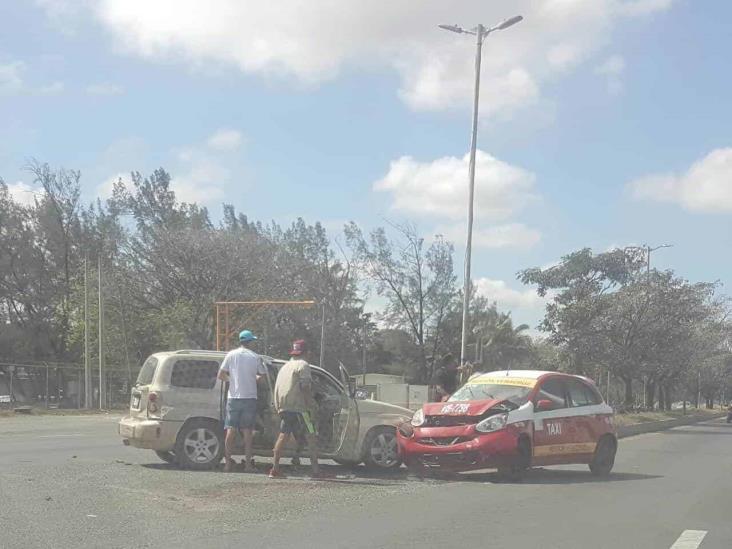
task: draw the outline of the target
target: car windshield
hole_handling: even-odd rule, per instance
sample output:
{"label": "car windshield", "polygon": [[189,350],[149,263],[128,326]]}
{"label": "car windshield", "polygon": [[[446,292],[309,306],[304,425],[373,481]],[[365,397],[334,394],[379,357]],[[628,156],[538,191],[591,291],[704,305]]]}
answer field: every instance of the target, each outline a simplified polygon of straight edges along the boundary
{"label": "car windshield", "polygon": [[514,385],[487,383],[471,383],[469,382],[456,391],[448,400],[452,402],[457,401],[484,400],[491,399],[504,400],[508,400],[515,404],[520,405],[526,402],[531,387]]}

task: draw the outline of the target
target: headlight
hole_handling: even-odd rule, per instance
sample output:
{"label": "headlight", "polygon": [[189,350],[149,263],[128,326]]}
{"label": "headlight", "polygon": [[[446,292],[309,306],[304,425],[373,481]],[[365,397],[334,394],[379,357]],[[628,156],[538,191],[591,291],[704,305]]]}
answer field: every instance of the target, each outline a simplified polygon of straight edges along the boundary
{"label": "headlight", "polygon": [[418,409],[414,414],[411,420],[411,425],[416,427],[420,426],[424,423],[425,417],[424,419],[424,414],[422,409]]}
{"label": "headlight", "polygon": [[505,427],[507,422],[508,414],[504,413],[491,416],[479,422],[475,427],[477,431],[485,433],[492,432],[499,430]]}

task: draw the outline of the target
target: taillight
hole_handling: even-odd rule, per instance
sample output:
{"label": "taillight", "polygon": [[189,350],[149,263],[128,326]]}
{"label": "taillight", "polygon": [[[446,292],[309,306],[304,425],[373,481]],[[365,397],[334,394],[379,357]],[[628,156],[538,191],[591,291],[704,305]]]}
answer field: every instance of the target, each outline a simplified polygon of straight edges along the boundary
{"label": "taillight", "polygon": [[160,395],[155,392],[150,392],[148,395],[148,400],[147,409],[148,413],[157,413],[160,409]]}

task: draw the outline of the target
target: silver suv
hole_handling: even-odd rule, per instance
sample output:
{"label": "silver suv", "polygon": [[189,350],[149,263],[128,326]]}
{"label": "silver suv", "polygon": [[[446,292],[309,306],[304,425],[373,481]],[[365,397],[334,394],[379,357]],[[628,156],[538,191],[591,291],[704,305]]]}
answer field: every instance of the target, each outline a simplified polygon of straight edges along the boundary
{"label": "silver suv", "polygon": [[[119,433],[125,445],[154,450],[162,460],[190,469],[212,469],[222,460],[224,446],[223,424],[227,392],[226,384],[217,379],[217,371],[226,353],[213,351],[181,350],[152,354],[143,365],[131,394],[129,415],[119,422]],[[354,399],[348,374],[341,365],[340,380],[320,367],[312,366],[314,396],[319,405],[317,415],[319,453],[324,458],[350,465],[361,463],[376,469],[392,469],[400,466],[396,436],[396,425],[411,419],[412,411],[383,402]],[[279,419],[275,411],[273,395],[275,379],[284,361],[264,357],[267,374],[258,384],[258,414],[254,440],[254,455],[269,456],[278,432]],[[238,436],[236,454],[243,454],[243,440]],[[290,446],[284,455],[294,456],[297,450]]]}

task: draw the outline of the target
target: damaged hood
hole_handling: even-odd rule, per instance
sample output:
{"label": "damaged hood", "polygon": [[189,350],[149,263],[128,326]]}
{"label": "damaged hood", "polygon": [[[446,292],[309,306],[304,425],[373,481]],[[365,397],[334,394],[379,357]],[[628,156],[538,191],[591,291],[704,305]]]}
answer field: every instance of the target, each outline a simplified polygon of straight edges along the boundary
{"label": "damaged hood", "polygon": [[504,402],[504,400],[494,399],[481,400],[457,402],[424,403],[423,407],[423,412],[425,416],[480,416],[484,414],[492,408]]}

